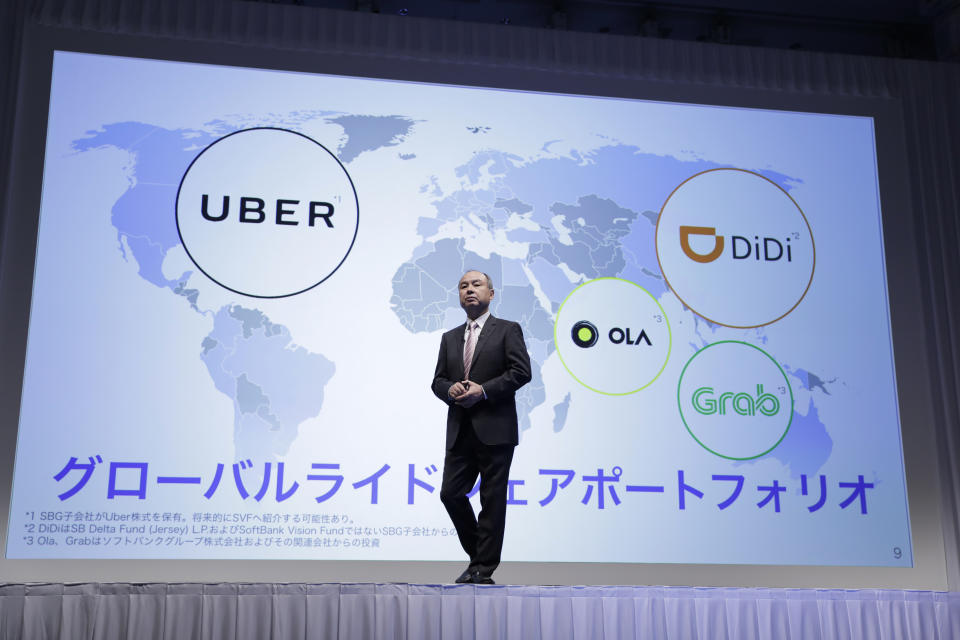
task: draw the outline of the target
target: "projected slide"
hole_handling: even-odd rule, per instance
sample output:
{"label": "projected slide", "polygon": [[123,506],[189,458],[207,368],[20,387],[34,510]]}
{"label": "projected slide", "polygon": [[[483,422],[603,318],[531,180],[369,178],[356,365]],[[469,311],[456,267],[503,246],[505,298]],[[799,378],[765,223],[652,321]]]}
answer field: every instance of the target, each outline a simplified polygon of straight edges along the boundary
{"label": "projected slide", "polygon": [[496,292],[492,313],[522,324],[534,377],[517,395],[521,434],[511,473],[504,561],[537,562],[686,563],[912,566],[912,554],[885,273],[873,123],[869,118],[447,86],[57,52],[54,60],[41,207],[7,552],[10,558],[231,558],[355,560],[461,560],[464,554],[439,499],[447,408],[429,391],[442,332],[462,324],[455,283],[468,268],[489,273]]}

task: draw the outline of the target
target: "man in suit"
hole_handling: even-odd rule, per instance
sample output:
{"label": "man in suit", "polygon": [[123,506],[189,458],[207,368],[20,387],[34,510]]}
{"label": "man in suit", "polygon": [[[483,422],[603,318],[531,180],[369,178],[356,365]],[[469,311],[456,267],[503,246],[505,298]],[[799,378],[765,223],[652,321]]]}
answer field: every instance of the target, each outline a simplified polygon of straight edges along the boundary
{"label": "man in suit", "polygon": [[[518,423],[514,393],[531,379],[531,367],[521,329],[517,323],[493,317],[488,310],[495,293],[488,275],[477,271],[467,271],[458,283],[460,305],[466,312],[468,322],[442,335],[438,360],[432,387],[434,394],[448,405],[445,459],[440,497],[457,531],[460,543],[471,560],[467,568],[455,581],[459,583],[493,584],[492,575],[499,563],[503,541],[509,473],[514,449],[518,442]],[[481,480],[480,492],[481,510],[477,519],[467,496],[475,484],[478,474]]]}

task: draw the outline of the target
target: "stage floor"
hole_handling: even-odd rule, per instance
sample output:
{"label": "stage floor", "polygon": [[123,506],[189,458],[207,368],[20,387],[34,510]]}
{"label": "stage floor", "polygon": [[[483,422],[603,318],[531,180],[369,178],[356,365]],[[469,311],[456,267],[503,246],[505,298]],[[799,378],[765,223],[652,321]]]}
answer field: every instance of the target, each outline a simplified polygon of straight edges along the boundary
{"label": "stage floor", "polygon": [[81,584],[0,584],[0,639],[105,639],[128,638],[139,640],[327,639],[334,640],[381,638],[417,640],[475,638],[564,639],[718,639],[722,640],[777,639],[960,639],[960,592],[876,590],[834,590],[594,586],[548,586],[396,584],[85,583]]}

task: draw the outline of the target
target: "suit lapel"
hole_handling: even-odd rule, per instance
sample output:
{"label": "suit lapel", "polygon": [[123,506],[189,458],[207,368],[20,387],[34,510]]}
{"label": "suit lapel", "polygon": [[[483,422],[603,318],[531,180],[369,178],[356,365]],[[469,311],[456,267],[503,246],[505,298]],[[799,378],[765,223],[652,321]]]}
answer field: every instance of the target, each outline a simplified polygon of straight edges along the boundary
{"label": "suit lapel", "polygon": [[494,332],[496,328],[496,320],[491,314],[487,319],[479,335],[471,363],[471,369],[472,371],[483,348],[489,341],[490,337]]}

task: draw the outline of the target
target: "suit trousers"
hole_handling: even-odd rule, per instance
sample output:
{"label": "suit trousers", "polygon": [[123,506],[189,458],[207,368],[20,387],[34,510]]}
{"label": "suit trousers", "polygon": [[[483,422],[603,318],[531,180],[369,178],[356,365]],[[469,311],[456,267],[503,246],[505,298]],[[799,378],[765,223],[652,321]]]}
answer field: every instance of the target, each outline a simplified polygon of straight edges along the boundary
{"label": "suit trousers", "polygon": [[[469,568],[483,576],[490,576],[499,564],[503,542],[508,488],[509,471],[514,451],[514,444],[490,445],[483,444],[477,437],[472,424],[466,421],[460,425],[454,446],[446,451],[440,497],[456,529],[461,545],[470,558]],[[481,506],[479,518],[475,516],[474,511],[467,497],[474,487],[478,474],[481,480],[479,489]]]}

